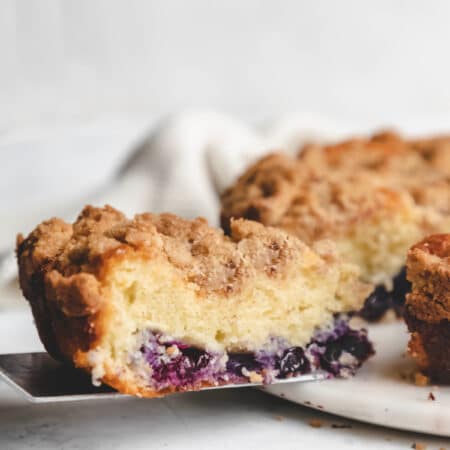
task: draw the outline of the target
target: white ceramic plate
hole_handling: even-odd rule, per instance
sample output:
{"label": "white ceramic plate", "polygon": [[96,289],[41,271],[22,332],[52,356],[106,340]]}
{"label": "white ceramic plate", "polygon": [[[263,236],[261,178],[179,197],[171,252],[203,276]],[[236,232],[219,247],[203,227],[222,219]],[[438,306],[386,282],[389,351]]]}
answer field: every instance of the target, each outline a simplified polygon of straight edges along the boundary
{"label": "white ceramic plate", "polygon": [[[450,437],[450,386],[416,386],[409,376],[414,373],[414,363],[405,354],[408,337],[404,324],[400,322],[373,325],[369,327],[370,336],[376,347],[376,354],[357,374],[354,378],[346,380],[329,380],[320,382],[272,386],[263,389],[269,393],[300,404],[345,417],[383,426]],[[435,397],[434,402],[430,397],[430,392]]]}

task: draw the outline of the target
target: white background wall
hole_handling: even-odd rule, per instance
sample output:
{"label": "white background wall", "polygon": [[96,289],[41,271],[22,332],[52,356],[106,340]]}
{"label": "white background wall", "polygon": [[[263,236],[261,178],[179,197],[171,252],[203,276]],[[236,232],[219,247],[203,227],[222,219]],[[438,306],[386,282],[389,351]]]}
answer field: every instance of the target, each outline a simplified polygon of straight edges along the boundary
{"label": "white background wall", "polygon": [[124,112],[162,114],[190,107],[211,107],[241,116],[254,118],[269,117],[294,111],[312,111],[351,119],[360,118],[388,123],[405,114],[441,114],[450,111],[450,2],[443,0],[428,1],[358,0],[329,1],[231,0],[150,1],[128,0],[1,0],[0,5],[0,130],[39,120],[72,119]]}

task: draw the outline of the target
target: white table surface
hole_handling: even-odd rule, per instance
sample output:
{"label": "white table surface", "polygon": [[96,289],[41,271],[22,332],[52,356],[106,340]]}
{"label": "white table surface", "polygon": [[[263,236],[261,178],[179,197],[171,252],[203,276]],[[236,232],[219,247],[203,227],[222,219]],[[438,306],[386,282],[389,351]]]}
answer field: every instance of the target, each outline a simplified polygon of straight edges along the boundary
{"label": "white table surface", "polygon": [[[29,448],[51,449],[126,449],[157,448],[211,450],[244,448],[253,449],[362,449],[408,449],[415,442],[427,443],[427,449],[437,449],[445,444],[444,440],[420,435],[392,431],[364,425],[315,412],[251,389],[229,390],[177,395],[162,399],[151,400],[127,399],[108,401],[36,405],[28,404],[5,386],[0,385],[0,447],[9,450]],[[324,425],[320,428],[313,428],[307,424],[311,418],[320,420]],[[333,429],[332,424],[348,424],[351,428]]]}

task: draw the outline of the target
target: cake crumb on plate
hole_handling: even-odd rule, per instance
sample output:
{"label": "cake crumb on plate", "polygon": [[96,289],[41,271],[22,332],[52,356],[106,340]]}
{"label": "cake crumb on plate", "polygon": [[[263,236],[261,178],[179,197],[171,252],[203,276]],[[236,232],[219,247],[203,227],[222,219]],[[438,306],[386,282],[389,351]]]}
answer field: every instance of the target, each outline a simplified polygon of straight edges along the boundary
{"label": "cake crumb on plate", "polygon": [[421,443],[413,443],[412,447],[410,447],[416,450],[426,450],[427,446],[425,444]]}
{"label": "cake crumb on plate", "polygon": [[425,386],[429,385],[429,377],[426,376],[420,372],[416,372],[414,375],[414,381],[417,387],[418,386]]}
{"label": "cake crumb on plate", "polygon": [[309,426],[313,427],[314,428],[321,428],[323,425],[322,421],[321,421],[318,419],[310,419],[308,422]]}

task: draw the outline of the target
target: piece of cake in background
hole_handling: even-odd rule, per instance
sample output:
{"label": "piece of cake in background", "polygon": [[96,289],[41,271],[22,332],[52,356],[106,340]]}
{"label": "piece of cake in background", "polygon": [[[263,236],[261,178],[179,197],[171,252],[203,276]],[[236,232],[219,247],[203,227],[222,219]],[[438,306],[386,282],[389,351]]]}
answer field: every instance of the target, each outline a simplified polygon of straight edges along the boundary
{"label": "piece of cake in background", "polygon": [[309,167],[313,168],[318,173],[325,174],[336,171],[341,174],[370,173],[378,179],[380,184],[391,188],[406,189],[414,199],[415,203],[425,211],[425,218],[431,226],[442,229],[450,226],[450,184],[449,180],[450,170],[450,137],[440,137],[418,140],[407,140],[392,132],[384,132],[365,139],[355,139],[333,145],[323,146],[306,145],[299,153],[300,160]]}
{"label": "piece of cake in background", "polygon": [[300,160],[283,154],[273,154],[260,161],[246,172],[230,190],[226,191],[222,197],[222,226],[228,233],[231,217],[245,217],[282,229],[310,244],[319,239],[333,239],[342,258],[360,266],[362,279],[377,286],[367,299],[364,308],[364,316],[371,319],[379,319],[393,304],[391,292],[396,291],[403,297],[408,287],[403,274],[405,256],[411,245],[423,236],[421,216],[408,193],[380,186],[376,178],[369,174],[358,173],[342,176],[338,173],[318,176],[303,165]]}
{"label": "piece of cake in background", "polygon": [[444,138],[407,142],[394,133],[382,133],[367,139],[357,139],[327,146],[309,145],[302,149],[297,158],[278,153],[267,156],[248,169],[222,196],[221,225],[227,232],[231,218],[243,217],[288,231],[310,244],[317,239],[328,238],[335,241],[342,257],[361,266],[363,280],[374,283],[377,287],[367,299],[360,315],[369,320],[378,320],[392,307],[401,316],[406,292],[411,288],[405,276],[404,264],[407,251],[413,244],[428,234],[450,230],[450,159],[448,155],[450,139]]}
{"label": "piece of cake in background", "polygon": [[450,234],[438,234],[426,238],[411,248],[408,254],[407,263],[407,275],[412,284],[412,291],[407,295],[404,318],[411,333],[409,351],[416,360],[422,371],[436,381],[450,383]]}
{"label": "piece of cake in background", "polygon": [[318,370],[326,371],[329,376],[350,376],[374,352],[364,330],[350,328],[347,313],[359,308],[372,287],[360,281],[359,268],[338,259],[332,242],[322,241],[313,249],[283,231],[242,219],[230,222],[230,237],[224,235],[222,230],[210,227],[203,218],[190,221],[168,214],[141,214],[130,220],[112,207],[97,208],[86,207],[73,225],[54,219],[42,223],[25,240],[19,235],[17,248],[20,282],[24,295],[30,302],[40,337],[49,353],[91,373],[95,382],[105,382],[121,392],[149,397],[229,383],[268,382]]}

